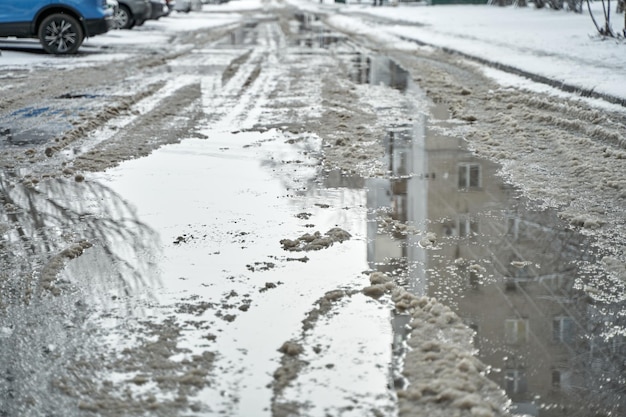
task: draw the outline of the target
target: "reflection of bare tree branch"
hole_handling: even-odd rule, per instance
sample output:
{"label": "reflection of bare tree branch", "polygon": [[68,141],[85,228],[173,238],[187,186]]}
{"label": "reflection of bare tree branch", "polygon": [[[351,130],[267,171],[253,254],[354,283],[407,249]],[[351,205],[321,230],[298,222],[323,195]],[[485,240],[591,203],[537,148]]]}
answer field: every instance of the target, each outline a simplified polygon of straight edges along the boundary
{"label": "reflection of bare tree branch", "polygon": [[66,416],[80,415],[76,402],[81,378],[71,372],[75,363],[91,363],[96,357],[89,318],[94,304],[101,304],[118,295],[130,294],[149,285],[158,278],[154,260],[157,255],[158,235],[138,219],[134,209],[111,190],[99,184],[55,179],[44,181],[35,188],[20,184],[8,173],[0,173],[0,332],[0,416],[25,415],[57,415],[60,410]]}
{"label": "reflection of bare tree branch", "polygon": [[[117,272],[115,282],[107,282],[123,292],[146,285],[146,278],[154,275],[149,271],[154,267],[149,260],[157,240],[155,233],[137,219],[133,209],[109,189],[97,183],[79,183],[62,180],[47,180],[36,189],[10,183],[3,175],[0,179],[0,189],[2,196],[0,211],[0,221],[7,224],[1,255],[11,266],[3,270],[13,271],[10,275],[18,281],[36,278],[50,280],[50,273],[56,274],[62,267],[59,261],[74,258],[77,245],[85,250],[88,245],[79,242],[85,241],[98,248],[108,263],[116,266]],[[17,273],[23,264],[23,259],[29,259],[32,270]],[[93,279],[98,271],[91,270],[89,278]],[[29,279],[24,275],[29,271]]]}

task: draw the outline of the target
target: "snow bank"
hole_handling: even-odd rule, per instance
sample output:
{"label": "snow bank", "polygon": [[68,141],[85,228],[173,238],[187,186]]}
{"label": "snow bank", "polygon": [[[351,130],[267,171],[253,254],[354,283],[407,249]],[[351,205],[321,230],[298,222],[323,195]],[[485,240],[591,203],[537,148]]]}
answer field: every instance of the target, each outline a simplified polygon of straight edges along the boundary
{"label": "snow bank", "polygon": [[[484,60],[563,83],[585,90],[597,92],[626,100],[626,86],[623,75],[626,71],[626,59],[623,53],[623,40],[607,39],[598,35],[589,15],[548,9],[508,7],[499,7],[484,5],[453,5],[426,7],[403,5],[396,7],[372,7],[368,5],[335,5],[330,7],[342,14],[332,13],[328,15],[333,25],[357,33],[367,33],[392,46],[403,48],[402,39],[418,41],[428,45],[447,48]],[[597,2],[591,6],[596,16],[602,15],[602,4]],[[622,15],[614,15],[614,27],[621,30]],[[316,2],[297,2],[309,7]],[[360,23],[361,18],[365,20],[366,24]],[[395,40],[388,38],[395,35]]]}
{"label": "snow bank", "polygon": [[488,417],[509,415],[506,409],[509,403],[503,390],[486,376],[488,369],[475,355],[476,351],[473,345],[474,331],[467,327],[456,313],[433,298],[415,295],[394,283],[385,273],[375,272],[370,275],[370,285],[362,290],[365,294],[377,299],[384,294],[390,294],[395,310],[395,314],[406,314],[410,316],[409,326],[410,330],[407,340],[408,350],[404,359],[404,368],[401,372],[408,384],[404,389],[398,390],[399,416],[407,416],[424,415],[437,417],[460,416]]}

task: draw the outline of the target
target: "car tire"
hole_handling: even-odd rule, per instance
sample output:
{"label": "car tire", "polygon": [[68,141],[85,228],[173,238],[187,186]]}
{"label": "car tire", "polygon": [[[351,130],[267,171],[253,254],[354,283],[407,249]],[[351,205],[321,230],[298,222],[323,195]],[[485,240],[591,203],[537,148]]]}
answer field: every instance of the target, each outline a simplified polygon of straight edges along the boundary
{"label": "car tire", "polygon": [[62,13],[55,13],[44,18],[39,27],[38,32],[38,37],[42,46],[46,52],[57,55],[64,54],[72,54],[77,52],[78,48],[82,45],[84,38],[84,31],[78,20],[70,15]]}
{"label": "car tire", "polygon": [[124,5],[119,5],[119,6],[114,16],[115,25],[117,29],[130,29],[135,25],[134,19],[132,13],[128,7]]}

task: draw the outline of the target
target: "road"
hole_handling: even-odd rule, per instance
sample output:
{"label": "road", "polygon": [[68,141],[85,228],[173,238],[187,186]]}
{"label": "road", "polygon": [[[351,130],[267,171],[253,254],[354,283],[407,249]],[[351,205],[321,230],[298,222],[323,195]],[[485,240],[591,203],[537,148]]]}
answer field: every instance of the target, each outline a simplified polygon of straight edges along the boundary
{"label": "road", "polygon": [[[3,70],[0,107],[1,270],[0,275],[0,416],[215,416],[509,415],[516,413],[572,416],[572,409],[619,414],[625,410],[624,381],[625,224],[624,117],[621,108],[495,83],[481,68],[454,55],[416,45],[386,43],[327,24],[325,13],[304,12],[286,4],[266,2],[262,9],[242,13],[238,23],[172,34],[171,48],[148,46],[87,47],[80,58],[89,64]],[[96,58],[126,53],[122,62]]]}

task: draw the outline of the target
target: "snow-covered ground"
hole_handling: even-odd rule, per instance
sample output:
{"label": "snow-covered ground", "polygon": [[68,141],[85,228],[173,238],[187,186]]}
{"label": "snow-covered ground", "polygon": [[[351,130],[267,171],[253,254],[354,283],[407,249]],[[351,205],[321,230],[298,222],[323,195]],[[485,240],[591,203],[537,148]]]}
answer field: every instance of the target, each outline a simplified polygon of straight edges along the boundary
{"label": "snow-covered ground", "polygon": [[[393,35],[435,46],[449,48],[491,62],[548,78],[554,81],[626,100],[626,42],[622,39],[603,38],[598,35],[587,10],[581,14],[560,10],[545,9],[475,5],[419,6],[402,4],[395,7],[374,7],[369,4],[337,4],[328,2],[321,5],[317,1],[292,0],[301,7],[333,11],[328,20],[335,26],[377,37]],[[371,18],[382,18],[389,19],[386,24],[377,23],[375,30],[363,20],[363,16]],[[613,26],[616,31],[623,29],[623,15],[614,15]],[[602,14],[602,3],[596,2],[591,6],[597,19]]]}

